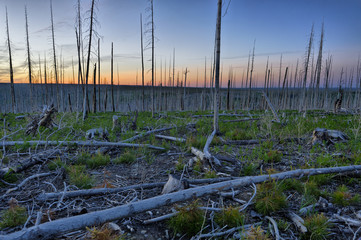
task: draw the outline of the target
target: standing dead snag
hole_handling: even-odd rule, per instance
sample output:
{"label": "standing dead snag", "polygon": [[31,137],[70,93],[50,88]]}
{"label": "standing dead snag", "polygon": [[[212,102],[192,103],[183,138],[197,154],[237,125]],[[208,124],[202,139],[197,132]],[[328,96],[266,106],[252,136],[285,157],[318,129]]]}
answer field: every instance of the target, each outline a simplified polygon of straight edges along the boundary
{"label": "standing dead snag", "polygon": [[31,133],[35,135],[37,131],[40,126],[49,127],[51,126],[53,121],[52,119],[52,115],[57,111],[53,105],[50,105],[52,106],[45,108],[41,116],[34,117],[33,119],[28,125],[26,129],[25,134],[27,135],[31,134]]}
{"label": "standing dead snag", "polygon": [[217,15],[216,34],[216,41],[215,70],[215,87],[214,108],[214,131],[217,133],[219,130],[219,126],[218,121],[219,123],[219,100],[220,102],[219,93],[219,86],[220,66],[220,50],[221,32],[221,28],[222,8],[222,0],[218,0],[218,11]]}
{"label": "standing dead snag", "polygon": [[334,109],[334,113],[336,113],[340,112],[343,99],[343,90],[341,88],[341,84],[339,87],[338,97],[336,101],[335,100]]}
{"label": "standing dead snag", "polygon": [[11,47],[9,30],[8,19],[7,6],[6,8],[6,20],[7,36],[7,40],[9,56],[10,74],[10,83],[11,89],[12,107],[12,112],[15,113],[16,113],[16,108],[17,110],[15,96],[13,71],[12,60]]}

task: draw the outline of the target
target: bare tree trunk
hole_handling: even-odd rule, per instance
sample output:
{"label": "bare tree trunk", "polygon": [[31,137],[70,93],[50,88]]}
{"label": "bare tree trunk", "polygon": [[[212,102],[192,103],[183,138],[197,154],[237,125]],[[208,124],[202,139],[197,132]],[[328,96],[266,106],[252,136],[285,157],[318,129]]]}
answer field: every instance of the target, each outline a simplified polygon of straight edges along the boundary
{"label": "bare tree trunk", "polygon": [[97,100],[96,95],[96,62],[94,65],[93,83],[93,112],[96,113],[96,104]]}
{"label": "bare tree trunk", "polygon": [[254,65],[255,49],[255,44],[256,40],[255,39],[254,43],[252,55],[251,66],[250,75],[249,84],[248,99],[247,104],[247,108],[250,108],[251,98],[251,94],[252,82],[252,78],[254,69]]}
{"label": "bare tree trunk", "polygon": [[94,10],[94,0],[92,0],[91,10],[90,23],[89,38],[88,49],[87,64],[86,68],[85,85],[85,90],[83,106],[83,121],[86,119],[87,115],[87,101],[88,95],[87,90],[89,71],[90,60],[91,50],[91,46],[93,30]]}
{"label": "bare tree trunk", "polygon": [[29,42],[28,25],[27,9],[25,5],[25,18],[26,36],[27,54],[28,69],[29,87],[30,107],[30,111],[32,111],[33,105],[34,104],[33,99],[33,91],[32,80],[31,63],[30,45]]}
{"label": "bare tree trunk", "polygon": [[142,111],[145,111],[145,94],[144,77],[144,57],[143,50],[144,52],[143,45],[143,36],[142,19],[142,14],[140,14],[140,19],[141,35],[141,60],[142,76]]}
{"label": "bare tree trunk", "polygon": [[324,34],[324,23],[322,23],[321,37],[320,42],[319,51],[316,66],[316,84],[315,103],[318,103],[319,92],[320,80],[321,75],[322,61],[323,42]]}
{"label": "bare tree trunk", "polygon": [[308,45],[308,48],[305,61],[305,69],[303,81],[303,94],[300,105],[299,106],[299,110],[300,112],[302,108],[302,106],[305,111],[306,109],[306,91],[307,75],[309,66],[309,62],[311,54],[313,40],[314,30],[314,25],[312,25],[311,32]]}
{"label": "bare tree trunk", "polygon": [[100,87],[101,83],[100,68],[100,38],[98,38],[98,111],[101,111],[101,100]]}
{"label": "bare tree trunk", "polygon": [[154,16],[153,5],[153,0],[150,0],[151,4],[151,16],[152,34],[152,67],[152,100],[152,117],[154,117],[155,105],[154,87],[154,60],[155,62],[154,55],[154,21],[153,14]]}
{"label": "bare tree trunk", "polygon": [[53,51],[54,69],[55,78],[56,88],[57,103],[56,104],[58,111],[59,109],[60,104],[59,93],[58,78],[57,65],[56,56],[55,39],[54,30],[53,15],[52,4],[52,0],[50,2],[51,19],[51,23],[52,39]]}
{"label": "bare tree trunk", "polygon": [[44,54],[44,76],[45,92],[45,104],[48,105],[49,97],[49,91],[47,83],[47,73],[46,60],[47,62],[46,58],[46,54]]}
{"label": "bare tree trunk", "polygon": [[112,112],[115,112],[114,94],[114,87],[113,72],[113,43],[112,41],[111,48],[111,100],[112,108]]}
{"label": "bare tree trunk", "polygon": [[215,133],[219,132],[219,87],[220,67],[220,56],[221,28],[222,8],[222,0],[218,0],[218,12],[217,16],[216,33],[216,46],[215,67],[215,86],[214,107],[214,120],[213,122],[214,128]]}
{"label": "bare tree trunk", "polygon": [[7,38],[9,57],[10,75],[10,84],[11,90],[12,108],[12,112],[15,113],[16,113],[17,109],[15,97],[14,82],[13,70],[12,61],[11,47],[9,30],[8,19],[7,6],[6,9],[6,22],[7,34]]}

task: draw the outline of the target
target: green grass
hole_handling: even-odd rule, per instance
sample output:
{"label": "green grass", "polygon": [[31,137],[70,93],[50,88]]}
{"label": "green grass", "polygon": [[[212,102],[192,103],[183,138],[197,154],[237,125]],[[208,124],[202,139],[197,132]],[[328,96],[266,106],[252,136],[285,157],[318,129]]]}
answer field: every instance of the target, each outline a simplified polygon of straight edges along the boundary
{"label": "green grass", "polygon": [[86,164],[88,168],[94,169],[99,167],[108,165],[110,162],[110,156],[108,155],[104,155],[100,153],[97,153],[86,161]]}
{"label": "green grass", "polygon": [[48,166],[49,170],[53,171],[59,168],[66,167],[66,163],[63,162],[60,158],[61,157],[57,157],[56,160],[50,161],[48,164]]}
{"label": "green grass", "polygon": [[352,204],[359,204],[360,202],[360,196],[359,194],[355,194],[353,195],[345,185],[342,185],[337,188],[337,189],[332,195],[332,202],[337,205],[345,207],[346,206],[348,206]]}

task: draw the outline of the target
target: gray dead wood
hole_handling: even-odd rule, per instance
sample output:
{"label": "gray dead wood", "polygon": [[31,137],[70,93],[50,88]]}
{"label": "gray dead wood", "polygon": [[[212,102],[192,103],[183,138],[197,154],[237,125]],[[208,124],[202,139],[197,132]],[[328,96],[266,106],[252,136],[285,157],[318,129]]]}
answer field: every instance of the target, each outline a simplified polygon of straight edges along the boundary
{"label": "gray dead wood", "polygon": [[272,217],[266,216],[265,218],[269,220],[272,224],[274,228],[275,236],[275,240],[279,240],[281,239],[280,236],[277,223],[276,222]]}
{"label": "gray dead wood", "polygon": [[215,157],[210,154],[209,149],[211,143],[216,133],[216,131],[215,129],[209,137],[208,137],[205,145],[203,150],[204,156],[205,158],[209,160],[211,164],[216,164],[217,166],[221,166],[221,162]]}
{"label": "gray dead wood", "polygon": [[155,135],[155,137],[168,140],[172,141],[181,142],[186,142],[186,140],[187,139],[174,137],[162,135]]}
{"label": "gray dead wood", "polygon": [[189,182],[185,179],[180,179],[172,174],[169,174],[169,176],[168,180],[164,186],[161,194],[166,194],[177,191],[189,188]]}
{"label": "gray dead wood", "polygon": [[[249,115],[241,114],[219,114],[219,116],[234,117],[245,117]],[[196,118],[209,117],[214,117],[213,113],[212,115],[193,115],[192,118]]]}
{"label": "gray dead wood", "polygon": [[345,141],[349,140],[349,137],[347,135],[340,131],[336,130],[330,130],[323,128],[316,128],[313,132],[312,145],[317,144],[317,143],[322,144],[324,141],[328,143],[329,144],[334,143],[340,141]]}
{"label": "gray dead wood", "polygon": [[51,150],[51,152],[47,151],[38,154],[34,154],[34,155],[21,162],[17,165],[16,166],[8,167],[0,169],[0,179],[2,179],[5,175],[6,174],[10,172],[13,173],[19,173],[35,165],[42,163],[47,160],[55,158],[56,156],[60,154],[60,150]]}
{"label": "gray dead wood", "polygon": [[109,134],[107,130],[102,128],[93,128],[95,129],[90,129],[87,131],[86,132],[86,136],[87,140],[93,140],[98,138],[99,139],[105,140],[109,140],[108,138]]}
{"label": "gray dead wood", "polygon": [[52,119],[52,115],[57,111],[53,105],[52,105],[49,107],[44,108],[42,115],[34,117],[32,121],[28,124],[25,133],[27,135],[31,134],[31,133],[35,135],[35,134],[40,126],[49,127],[51,126],[53,121]]}
{"label": "gray dead wood", "polygon": [[270,100],[267,96],[265,92],[263,90],[262,92],[263,94],[268,104],[268,105],[270,108],[273,114],[276,121],[276,122],[280,123],[280,120],[275,110],[273,105]]}
{"label": "gray dead wood", "polygon": [[165,149],[161,147],[154,146],[149,144],[134,144],[119,142],[112,142],[90,141],[26,141],[28,142],[20,141],[7,141],[3,142],[0,142],[0,146],[15,146],[13,145],[18,144],[20,145],[26,143],[31,144],[29,145],[50,146],[48,145],[54,146],[61,145],[65,146],[72,145],[82,146],[97,147],[128,147],[143,148],[141,147],[147,148],[164,151]]}
{"label": "gray dead wood", "polygon": [[[159,187],[163,187],[166,182],[159,182],[155,183],[150,183],[140,184],[122,187],[116,188],[103,188],[83,190],[71,191],[63,192],[47,193],[43,193],[39,195],[36,199],[38,201],[45,201],[57,199],[61,197],[64,199],[79,197],[87,197],[92,196],[109,194],[121,192],[129,190],[144,189]],[[225,178],[200,179],[188,180],[187,181],[192,184],[210,184],[219,182],[232,180],[238,178],[230,177]]]}
{"label": "gray dead wood", "polygon": [[307,228],[304,225],[304,221],[301,217],[296,214],[292,212],[290,212],[289,211],[288,216],[297,227],[302,233],[306,233],[307,232]]}
{"label": "gray dead wood", "polygon": [[252,121],[257,121],[261,119],[259,118],[245,118],[243,119],[228,120],[224,120],[221,122],[237,122]]}
{"label": "gray dead wood", "polygon": [[113,115],[112,120],[113,124],[112,127],[112,131],[116,130],[120,132],[121,132],[121,124],[120,119],[117,115]]}
{"label": "gray dead wood", "polygon": [[340,173],[357,171],[361,171],[361,165],[354,165],[352,166],[327,168],[309,169],[300,169],[276,174],[247,177],[237,179],[188,189],[172,193],[161,195],[151,198],[103,210],[56,220],[48,222],[6,235],[0,235],[0,239],[6,240],[15,239],[25,239],[29,240],[34,239],[51,239],[67,232],[82,229],[87,226],[94,226],[126,217],[160,207],[178,202],[201,197],[205,195],[217,193],[231,189],[249,185],[253,183],[261,183],[272,179],[279,180],[290,178],[295,178],[303,176],[333,173]]}
{"label": "gray dead wood", "polygon": [[48,176],[53,174],[53,172],[49,172],[47,173],[43,173],[37,174],[30,176],[22,181],[22,182],[15,187],[7,190],[6,193],[7,194],[8,194],[13,191],[15,191],[19,189],[24,185],[25,185],[25,183],[35,178],[38,178]]}
{"label": "gray dead wood", "polygon": [[119,142],[121,143],[131,142],[133,141],[140,138],[144,137],[153,133],[164,131],[174,128],[172,127],[165,127],[167,128],[157,129],[145,132],[127,139],[126,139],[122,141]]}

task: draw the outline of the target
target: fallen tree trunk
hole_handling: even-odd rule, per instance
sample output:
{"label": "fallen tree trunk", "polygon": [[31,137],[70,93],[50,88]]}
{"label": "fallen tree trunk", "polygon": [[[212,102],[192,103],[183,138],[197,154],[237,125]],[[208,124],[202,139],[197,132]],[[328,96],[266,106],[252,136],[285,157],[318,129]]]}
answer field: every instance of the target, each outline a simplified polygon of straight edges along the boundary
{"label": "fallen tree trunk", "polygon": [[143,133],[140,134],[124,140],[119,142],[122,143],[131,142],[135,140],[151,134],[154,133],[168,130],[174,128],[172,127],[167,127],[165,128],[152,130],[147,132]]}
{"label": "fallen tree trunk", "polygon": [[161,195],[151,198],[111,208],[86,214],[60,219],[48,222],[6,235],[0,235],[0,239],[7,240],[14,239],[18,240],[23,239],[50,239],[59,236],[64,233],[81,229],[87,226],[94,226],[126,217],[142,212],[178,202],[201,197],[208,194],[218,193],[218,192],[249,185],[253,183],[261,183],[272,179],[279,180],[290,178],[296,178],[302,176],[323,174],[351,172],[356,171],[361,171],[361,165],[352,165],[354,166],[335,167],[331,168],[301,169],[280,173],[269,175],[265,175],[246,177],[228,181],[188,189],[177,192]]}
{"label": "fallen tree trunk", "polygon": [[27,142],[21,141],[7,141],[3,142],[0,142],[0,147],[5,146],[13,146],[16,144],[23,145],[21,144],[27,143],[31,145],[48,146],[54,146],[61,145],[66,146],[71,145],[84,146],[105,147],[132,147],[141,148],[143,147],[158,150],[165,150],[164,148],[155,146],[148,144],[134,144],[119,142],[112,142],[90,141],[25,141]]}
{"label": "fallen tree trunk", "polygon": [[5,175],[6,174],[10,172],[13,173],[18,173],[23,171],[33,166],[44,162],[45,161],[56,157],[56,155],[60,154],[60,150],[52,150],[52,152],[43,152],[32,156],[24,161],[19,163],[18,165],[12,167],[8,167],[0,169],[0,179],[2,179]]}
{"label": "fallen tree trunk", "polygon": [[228,120],[224,120],[221,122],[237,122],[252,121],[257,121],[261,119],[262,118],[245,118],[243,119]]}
{"label": "fallen tree trunk", "polygon": [[[166,182],[157,182],[155,183],[147,183],[127,186],[123,187],[115,188],[105,188],[91,189],[72,191],[63,192],[43,193],[39,195],[36,199],[38,201],[45,201],[57,199],[61,197],[64,199],[79,197],[86,197],[100,195],[116,193],[129,190],[142,189],[146,189],[158,187],[163,187]],[[230,177],[223,178],[200,179],[186,180],[191,184],[208,184],[232,180],[238,178]]]}
{"label": "fallen tree trunk", "polygon": [[159,135],[155,135],[156,138],[166,139],[167,140],[179,142],[186,142],[186,139],[182,138],[173,137],[171,136]]}

